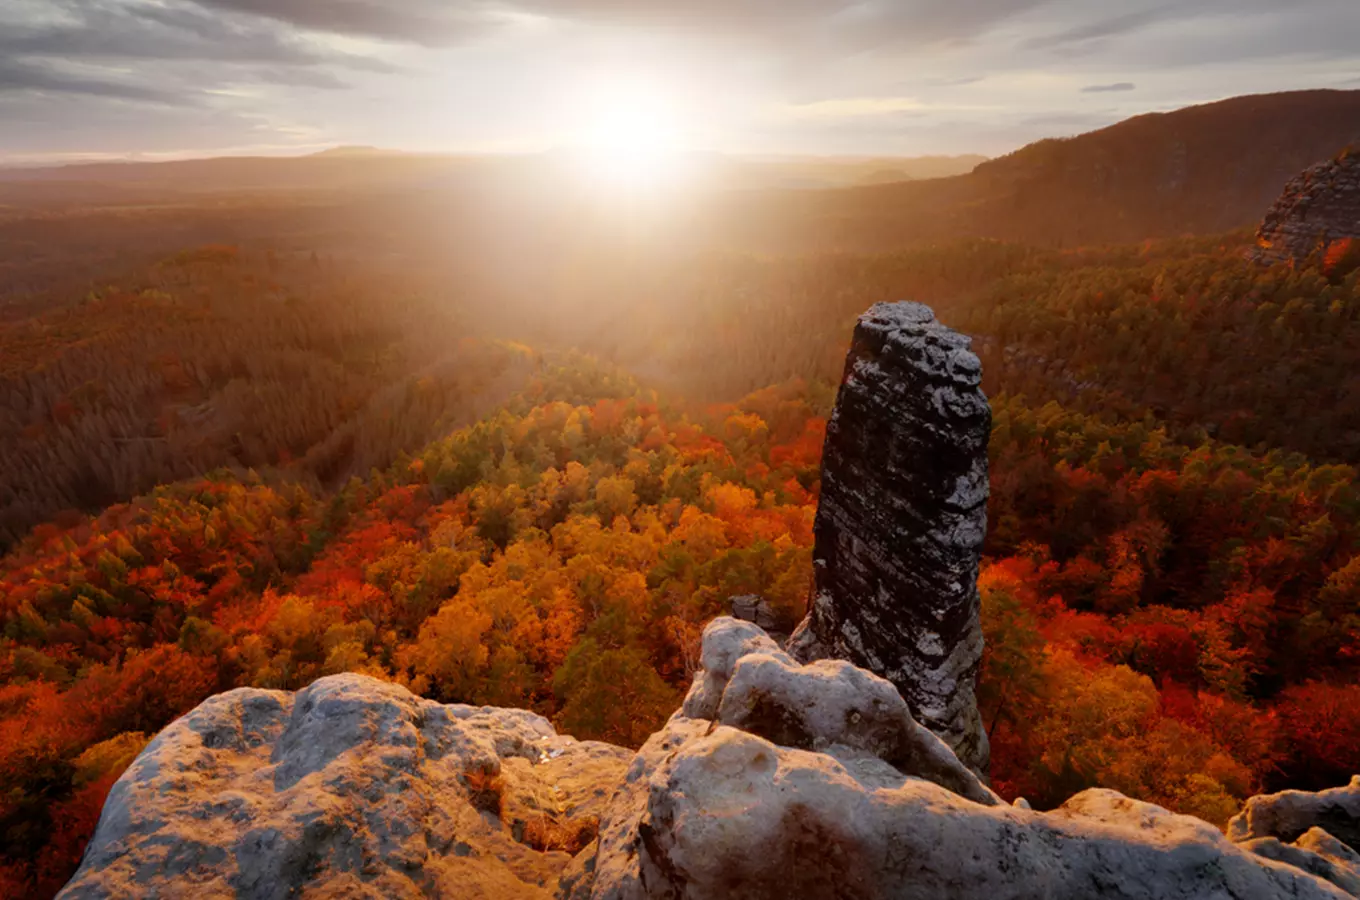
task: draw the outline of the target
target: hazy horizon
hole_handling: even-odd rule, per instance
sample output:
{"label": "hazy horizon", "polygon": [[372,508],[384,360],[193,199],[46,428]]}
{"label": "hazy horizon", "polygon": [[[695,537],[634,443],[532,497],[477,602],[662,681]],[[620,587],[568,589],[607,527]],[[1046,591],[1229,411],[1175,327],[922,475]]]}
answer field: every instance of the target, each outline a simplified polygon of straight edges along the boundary
{"label": "hazy horizon", "polygon": [[[240,159],[302,159],[332,155],[351,155],[356,156],[467,159],[531,159],[571,153],[573,149],[570,145],[500,150],[412,150],[403,148],[350,144],[320,144],[309,146],[248,148],[225,148],[220,151],[147,153],[72,153],[32,156],[0,157],[0,169],[51,168],[67,166],[111,164],[140,164]],[[768,164],[811,162],[862,164],[877,162],[947,160],[987,160],[995,157],[976,153],[908,155],[798,152],[717,151],[694,150],[690,155],[716,157],[735,161]]]}
{"label": "hazy horizon", "polygon": [[881,0],[711,3],[508,0],[501,2],[242,0],[11,0],[0,13],[0,123],[0,163],[62,162],[78,158],[148,158],[295,154],[332,146],[367,145],[428,154],[532,152],[560,146],[625,143],[728,154],[896,157],[1005,153],[1043,137],[1079,134],[1134,116],[1247,94],[1304,89],[1360,87],[1360,6],[1348,0],[1194,0],[1134,0],[1115,12],[1075,0]]}

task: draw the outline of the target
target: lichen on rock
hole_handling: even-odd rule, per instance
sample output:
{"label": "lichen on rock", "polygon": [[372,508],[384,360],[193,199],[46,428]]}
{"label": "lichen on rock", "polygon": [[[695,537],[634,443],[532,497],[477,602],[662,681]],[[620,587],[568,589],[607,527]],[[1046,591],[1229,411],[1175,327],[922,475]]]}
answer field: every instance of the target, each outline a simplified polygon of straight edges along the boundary
{"label": "lichen on rock", "polygon": [[573,851],[588,842],[632,753],[621,748],[558,736],[545,718],[526,711],[444,705],[417,698],[398,686],[355,674],[326,677],[295,693],[244,688],[212,697],[160,733],[115,784],[79,870],[60,896],[66,899],[211,896],[282,898],[291,896],[544,898],[550,896]]}
{"label": "lichen on rock", "polygon": [[938,324],[930,308],[918,303],[881,303],[859,319],[824,445],[821,493],[815,524],[814,583],[808,616],[795,633],[788,649],[799,661],[838,657],[883,676],[895,685],[917,720],[942,737],[967,764],[982,772],[989,761],[987,739],[976,706],[974,687],[983,644],[976,582],[986,523],[988,487],[987,449],[991,423],[990,407],[980,388],[981,368],[967,337]]}

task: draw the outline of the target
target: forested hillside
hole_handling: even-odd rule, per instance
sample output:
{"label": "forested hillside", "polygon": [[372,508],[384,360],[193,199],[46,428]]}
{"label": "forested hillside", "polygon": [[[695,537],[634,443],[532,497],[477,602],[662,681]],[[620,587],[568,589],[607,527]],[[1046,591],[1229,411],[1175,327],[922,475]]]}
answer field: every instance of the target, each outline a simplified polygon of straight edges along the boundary
{"label": "forested hillside", "polygon": [[325,484],[387,465],[397,451],[420,445],[443,429],[475,420],[500,405],[521,385],[533,363],[527,354],[504,346],[448,337],[459,330],[457,309],[404,297],[396,304],[379,288],[350,280],[312,259],[242,258],[236,247],[208,246],[171,257],[120,284],[95,287],[75,304],[0,324],[0,499],[0,549],[32,527],[64,510],[95,510],[165,483],[223,466],[260,467],[301,459],[305,469]]}
{"label": "forested hillside", "polygon": [[[576,736],[637,745],[672,711],[696,667],[700,629],[739,595],[759,595],[785,630],[805,612],[824,435],[855,317],[882,299],[918,299],[975,339],[994,412],[989,527],[981,585],[987,646],[979,692],[997,790],[1050,808],[1084,787],[1102,785],[1221,824],[1251,792],[1344,783],[1360,756],[1360,406],[1360,260],[1350,250],[1270,268],[1248,261],[1248,231],[1076,249],[984,239],[876,242],[895,220],[878,202],[827,219],[821,193],[795,199],[804,213],[761,254],[731,237],[752,221],[707,233],[701,204],[682,225],[649,219],[647,210],[571,213],[527,192],[516,209],[483,215],[434,192],[420,204],[397,194],[365,201],[366,217],[349,219],[321,201],[274,216],[268,203],[249,207],[262,227],[243,243],[172,243],[191,210],[106,208],[53,214],[32,233],[23,214],[0,211],[0,365],[0,896],[50,896],[73,871],[111,784],[156,731],[212,693],[241,685],[295,689],[328,672],[363,671],[444,701],[531,707]],[[810,253],[791,252],[829,229],[847,238]],[[33,255],[31,234],[71,236]]]}
{"label": "forested hillside", "polygon": [[[155,730],[211,693],[239,684],[296,689],[324,673],[353,670],[396,680],[439,700],[535,707],[576,735],[636,745],[670,713],[696,665],[698,631],[737,594],[763,594],[787,627],[801,614],[807,588],[820,447],[829,392],[794,383],[759,392],[737,404],[684,414],[586,359],[546,369],[506,411],[401,458],[387,471],[324,494],[285,479],[225,473],[165,488],[76,524],[40,527],[5,559],[3,739],[6,875],[13,890],[51,891],[71,871],[113,779]],[[1006,396],[995,399],[991,557],[982,579],[988,645],[980,698],[994,746],[993,775],[999,790],[1050,806],[1085,786],[1106,785],[1220,822],[1254,789],[1335,783],[1360,754],[1356,540],[1360,502],[1354,469],[1216,443],[1178,445],[1154,419],[1113,426],[1051,404],[1038,409]]]}

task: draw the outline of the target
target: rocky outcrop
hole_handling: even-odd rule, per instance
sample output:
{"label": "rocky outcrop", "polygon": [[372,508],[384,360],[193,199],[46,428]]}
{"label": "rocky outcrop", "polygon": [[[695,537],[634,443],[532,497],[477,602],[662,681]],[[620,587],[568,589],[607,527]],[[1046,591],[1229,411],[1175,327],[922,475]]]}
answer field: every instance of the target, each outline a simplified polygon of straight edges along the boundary
{"label": "rocky outcrop", "polygon": [[1234,841],[1244,841],[1256,838],[1275,838],[1287,842],[1295,840],[1311,829],[1320,827],[1351,846],[1360,846],[1360,776],[1356,776],[1347,786],[1318,792],[1289,791],[1252,797],[1241,812],[1229,822],[1228,832]]}
{"label": "rocky outcrop", "polygon": [[1229,838],[1263,857],[1284,862],[1325,879],[1360,897],[1360,856],[1353,848],[1360,847],[1360,776],[1356,776],[1348,786],[1319,792],[1288,791],[1249,798],[1242,812],[1229,821]]}
{"label": "rocky outcrop", "polygon": [[551,896],[572,854],[593,840],[599,818],[633,754],[620,748],[558,736],[544,718],[525,711],[448,706],[420,699],[394,685],[354,674],[324,678],[298,693],[243,689],[213,697],[167,728],[143,751],[113,788],[79,871],[60,896],[66,900],[89,898],[193,897],[280,898],[298,895],[360,897],[541,898]]}
{"label": "rocky outcrop", "polygon": [[1207,823],[1103,790],[1086,791],[1048,815],[1002,804],[957,761],[943,763],[944,744],[924,730],[914,731],[888,682],[839,662],[797,666],[748,624],[719,619],[704,633],[704,666],[681,710],[640,750],[602,822],[598,845],[578,859],[577,874],[563,883],[563,896],[575,900],[705,900],[709,898],[1027,898],[1335,898],[1350,896],[1315,874],[1237,847]]}
{"label": "rocky outcrop", "polygon": [[1360,858],[1351,847],[1339,841],[1320,828],[1312,828],[1292,844],[1286,844],[1276,838],[1259,838],[1244,842],[1242,847],[1265,858],[1288,864],[1332,883],[1354,896],[1360,896]]}
{"label": "rocky outcrop", "polygon": [[1260,797],[1240,818],[1241,847],[1207,823],[1103,790],[1085,791],[1051,814],[1004,804],[932,733],[915,722],[891,683],[841,660],[799,665],[755,625],[721,618],[706,628],[699,671],[680,711],[636,753],[564,737],[531,712],[433,704],[385,682],[355,675],[328,677],[297,693],[240,689],[211,699],[160,733],[115,785],[80,869],[62,898],[218,897],[559,897],[569,900],[704,900],[735,897],[864,900],[1049,898],[1339,900],[1355,892],[1355,855],[1349,846],[1314,827],[1289,845],[1279,841],[1313,815],[1336,824],[1334,792],[1278,800]]}
{"label": "rocky outcrop", "polygon": [[1291,181],[1280,198],[1268,212],[1257,234],[1258,245],[1253,257],[1261,263],[1300,262],[1319,252],[1324,254],[1342,242],[1360,239],[1360,153],[1349,151],[1336,159],[1313,166]]}
{"label": "rocky outcrop", "polygon": [[755,625],[733,619],[717,619],[705,629],[701,661],[702,667],[677,717],[708,720],[718,725],[730,726],[787,747],[881,761],[901,772],[933,781],[979,804],[994,805],[1002,802],[956,756],[941,739],[915,721],[898,691],[886,680],[843,661],[824,660],[800,666]]}
{"label": "rocky outcrop", "polygon": [[898,689],[916,719],[944,739],[967,764],[982,772],[988,761],[988,743],[975,705],[974,684],[983,646],[976,581],[986,522],[990,409],[980,387],[981,368],[967,338],[937,323],[930,309],[917,303],[878,304],[859,319],[824,446],[820,502],[815,522],[814,583],[808,616],[791,639],[790,652],[803,663],[822,658],[841,658],[887,678]]}
{"label": "rocky outcrop", "polygon": [[757,594],[733,596],[729,601],[732,616],[737,619],[753,623],[768,633],[775,633],[778,627],[778,618],[770,603],[762,597]]}

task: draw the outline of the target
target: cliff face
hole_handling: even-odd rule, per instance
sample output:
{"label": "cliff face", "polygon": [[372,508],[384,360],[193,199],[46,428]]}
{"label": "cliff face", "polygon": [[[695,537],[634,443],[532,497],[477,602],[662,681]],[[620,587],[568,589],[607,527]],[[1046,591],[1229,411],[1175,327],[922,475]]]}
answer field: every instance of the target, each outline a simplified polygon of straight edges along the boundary
{"label": "cliff face", "polygon": [[980,389],[981,367],[966,338],[936,322],[932,312],[920,303],[878,304],[859,319],[824,446],[821,495],[815,524],[814,587],[808,616],[793,637],[789,650],[801,661],[839,657],[879,674],[895,685],[918,720],[945,739],[962,760],[980,771],[986,768],[989,746],[976,707],[974,684],[983,646],[976,581],[986,522],[988,487],[987,448],[991,424],[990,408]]}
{"label": "cliff face", "polygon": [[1261,263],[1298,262],[1317,252],[1325,253],[1342,242],[1360,238],[1360,153],[1350,152],[1334,160],[1311,167],[1289,183],[1281,196],[1267,214],[1257,234],[1258,244],[1254,257]]}
{"label": "cliff face", "polygon": [[295,694],[245,689],[214,697],[161,733],[116,783],[80,869],[62,898],[232,896],[244,900],[313,896],[360,898],[561,898],[565,900],[772,900],[790,897],[832,900],[1049,898],[1339,900],[1360,892],[1360,858],[1342,840],[1360,821],[1360,779],[1340,791],[1255,798],[1230,830],[1239,845],[1208,824],[1103,790],[1085,791],[1051,814],[1003,804],[937,737],[914,721],[893,684],[840,660],[799,666],[754,624],[724,618],[705,629],[700,671],[680,711],[636,753],[557,736],[543,719],[525,711],[443,706],[363,675],[332,675]]}

